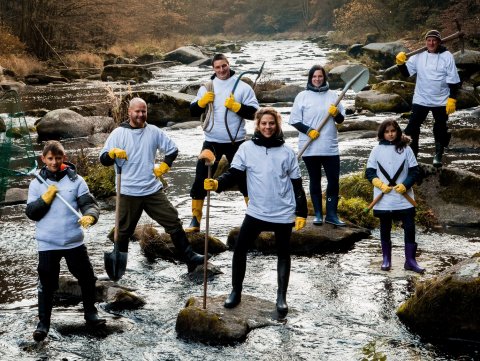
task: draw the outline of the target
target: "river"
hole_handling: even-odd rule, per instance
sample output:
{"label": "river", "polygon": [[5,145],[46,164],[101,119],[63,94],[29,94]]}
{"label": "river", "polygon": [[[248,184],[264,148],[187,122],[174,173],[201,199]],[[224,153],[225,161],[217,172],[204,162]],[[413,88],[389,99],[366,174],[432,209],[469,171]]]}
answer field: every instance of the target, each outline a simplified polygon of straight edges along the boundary
{"label": "river", "polygon": [[[106,311],[103,304],[99,305],[101,316],[107,318],[108,336],[84,331],[81,305],[54,307],[51,330],[46,342],[36,344],[31,337],[36,324],[36,271],[37,257],[33,223],[24,216],[25,204],[3,208],[0,226],[0,359],[5,360],[369,360],[420,360],[480,360],[480,345],[458,340],[439,342],[423,339],[408,330],[397,318],[394,310],[412,293],[414,281],[432,277],[449,266],[479,251],[479,232],[475,229],[466,234],[439,234],[417,228],[418,262],[428,270],[422,277],[403,270],[403,233],[397,230],[393,232],[393,269],[389,272],[380,272],[381,256],[378,230],[373,230],[371,239],[364,239],[346,252],[321,254],[310,257],[294,256],[287,300],[292,310],[286,323],[252,331],[245,342],[231,346],[212,346],[178,339],[175,330],[176,316],[189,296],[202,294],[203,286],[191,282],[186,276],[186,266],[159,260],[150,263],[143,255],[137,243],[131,243],[127,273],[119,283],[133,288],[148,301],[144,308],[112,314]],[[308,69],[315,63],[325,64],[328,51],[306,41],[247,42],[240,53],[225,54],[230,58],[233,69],[239,72],[258,69],[265,60],[265,78],[304,86]],[[190,218],[189,189],[194,177],[195,162],[204,136],[199,127],[191,130],[165,130],[179,146],[180,155],[166,178],[169,184],[168,196],[179,212],[181,218],[187,225]],[[244,293],[275,301],[276,295],[276,257],[253,253],[249,255],[244,286]],[[225,242],[230,229],[241,224],[245,207],[242,196],[234,191],[212,195],[210,233]],[[26,103],[31,107],[56,103],[77,104],[99,97],[101,84],[93,83],[46,86],[36,97],[31,95]],[[113,248],[106,237],[114,222],[114,212],[104,209],[98,224],[86,231],[86,242],[97,276],[104,279],[103,253]],[[154,79],[144,86],[164,90],[176,90],[193,81],[206,80],[212,69],[185,66],[181,65],[157,72]],[[375,139],[340,141],[341,174],[362,170]],[[213,296],[230,293],[231,252],[227,251],[210,260],[224,272],[208,284],[208,294]],[[480,168],[478,155],[449,153],[447,164],[478,172]],[[430,163],[432,146],[431,121],[423,128],[420,160]],[[277,109],[282,113],[287,143],[296,149],[297,142],[294,129],[287,125],[291,103]],[[464,120],[471,110],[453,113],[452,122]],[[344,104],[352,107],[354,94],[348,92]],[[397,114],[376,114],[376,120],[392,117],[398,118]],[[304,186],[308,191],[308,175],[302,163]],[[139,223],[151,222],[145,214]],[[249,134],[254,130],[249,120],[247,127]],[[69,273],[62,262],[62,274]],[[91,148],[88,152],[95,153],[98,149]],[[121,87],[111,84],[118,91]]]}

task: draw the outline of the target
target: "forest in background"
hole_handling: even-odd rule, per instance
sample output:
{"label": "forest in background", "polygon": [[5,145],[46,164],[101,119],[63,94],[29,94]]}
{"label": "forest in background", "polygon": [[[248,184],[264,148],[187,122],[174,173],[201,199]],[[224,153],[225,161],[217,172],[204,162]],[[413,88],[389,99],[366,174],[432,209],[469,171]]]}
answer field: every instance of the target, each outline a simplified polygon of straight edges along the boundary
{"label": "forest in background", "polygon": [[57,53],[85,51],[92,52],[105,51],[118,44],[148,43],[169,44],[163,47],[181,46],[181,42],[195,43],[209,37],[218,37],[230,40],[274,36],[280,34],[290,34],[317,34],[335,30],[337,42],[349,44],[364,42],[367,34],[375,34],[378,40],[394,40],[404,37],[421,39],[426,29],[436,28],[446,35],[457,31],[454,21],[456,17],[467,34],[470,45],[476,48],[480,46],[480,0],[289,0],[241,0],[222,2],[211,0],[144,0],[140,2],[120,0],[0,0],[0,55],[23,52],[45,61]]}

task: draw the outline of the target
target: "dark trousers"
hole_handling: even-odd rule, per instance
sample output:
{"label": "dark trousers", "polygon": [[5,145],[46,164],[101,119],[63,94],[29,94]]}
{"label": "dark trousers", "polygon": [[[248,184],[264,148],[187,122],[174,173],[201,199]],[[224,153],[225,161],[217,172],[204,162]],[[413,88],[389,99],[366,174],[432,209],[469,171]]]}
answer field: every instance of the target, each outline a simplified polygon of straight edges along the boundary
{"label": "dark trousers", "polygon": [[339,154],[334,156],[306,156],[302,158],[309,174],[310,184],[309,188],[311,196],[317,196],[321,197],[322,193],[321,182],[321,168],[323,166],[327,179],[327,187],[326,189],[327,197],[337,197],[339,193],[340,160]]}
{"label": "dark trousers", "polygon": [[412,141],[410,145],[416,157],[418,155],[419,147],[419,143],[420,129],[430,110],[431,111],[434,119],[433,131],[435,143],[440,143],[442,146],[447,147],[450,140],[450,136],[448,132],[448,127],[447,125],[448,117],[445,106],[437,107],[427,107],[416,104],[412,104],[412,112],[407,126],[404,131],[405,134],[411,137]]}
{"label": "dark trousers", "polygon": [[96,278],[88,255],[86,245],[82,245],[72,249],[61,250],[39,251],[38,276],[39,274],[39,292],[43,292],[45,296],[49,297],[53,296],[54,292],[58,289],[59,285],[60,262],[62,258],[65,258],[67,266],[72,275],[77,279],[82,291],[83,304],[86,312],[92,312],[95,300],[95,286]]}
{"label": "dark trousers", "polygon": [[404,243],[415,243],[415,208],[413,207],[404,210],[384,211],[374,211],[374,215],[379,218],[380,222],[380,233],[381,241],[391,243],[391,234],[392,224],[393,220],[398,220],[402,222],[402,226],[404,230]]}
{"label": "dark trousers", "polygon": [[118,238],[119,251],[124,252],[128,252],[128,247],[129,239],[133,234],[143,211],[154,220],[162,226],[165,230],[170,235],[179,231],[183,231],[182,223],[178,216],[178,212],[174,206],[170,203],[163,190],[160,190],[155,193],[147,196],[131,196],[121,195],[120,201],[119,218],[120,222]]}
{"label": "dark trousers", "polygon": [[292,231],[293,223],[289,223],[285,224],[268,222],[246,215],[239,232],[234,251],[234,257],[237,255],[245,258],[249,248],[262,231],[270,231],[275,233],[275,240],[278,258],[281,259],[288,259],[290,256],[290,239]]}
{"label": "dark trousers", "polygon": [[[235,142],[234,144],[230,143],[220,143],[205,141],[204,142],[201,150],[207,149],[211,150],[215,156],[215,161],[211,171],[213,176],[215,173],[219,162],[224,154],[230,165],[233,158],[239,147],[244,141]],[[205,160],[197,160],[195,179],[190,192],[190,195],[192,199],[200,200],[205,198],[207,193],[204,189],[204,181],[208,176],[208,168],[205,164]],[[240,191],[245,197],[248,195],[245,183],[238,185]]]}

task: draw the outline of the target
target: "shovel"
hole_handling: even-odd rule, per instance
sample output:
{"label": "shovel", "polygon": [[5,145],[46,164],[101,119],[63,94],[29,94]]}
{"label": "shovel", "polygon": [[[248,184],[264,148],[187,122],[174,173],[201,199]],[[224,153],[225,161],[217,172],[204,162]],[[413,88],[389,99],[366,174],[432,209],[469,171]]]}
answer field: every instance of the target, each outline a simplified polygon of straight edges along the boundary
{"label": "shovel", "polygon": [[[350,68],[341,75],[342,79],[346,84],[342,91],[338,97],[334,105],[338,107],[338,105],[345,94],[350,88],[356,92],[357,92],[364,88],[368,84],[369,76],[369,72],[367,68],[361,65],[358,65]],[[325,117],[320,124],[316,129],[317,132],[321,132],[320,131],[330,118],[330,114],[327,113]],[[309,139],[301,150],[298,155],[298,159],[300,159],[302,155],[314,139]]]}
{"label": "shovel", "polygon": [[117,170],[116,181],[116,194],[115,217],[114,240],[114,251],[109,253],[105,252],[104,255],[104,259],[105,269],[109,278],[115,282],[121,279],[125,272],[127,263],[128,252],[120,252],[118,246],[119,218],[120,197],[121,183],[121,177],[122,167],[116,163]]}

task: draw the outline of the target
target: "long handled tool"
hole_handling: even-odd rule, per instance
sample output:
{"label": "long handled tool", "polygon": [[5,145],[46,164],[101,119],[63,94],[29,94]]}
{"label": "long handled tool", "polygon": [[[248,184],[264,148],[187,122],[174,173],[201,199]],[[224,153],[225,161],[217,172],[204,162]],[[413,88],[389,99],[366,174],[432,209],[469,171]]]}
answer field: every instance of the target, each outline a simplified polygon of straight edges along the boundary
{"label": "long handled tool", "polygon": [[[206,214],[206,228],[205,232],[204,253],[205,257],[204,258],[204,279],[203,302],[203,309],[206,309],[207,289],[207,281],[208,251],[209,227],[210,199],[210,195],[211,191],[207,191]],[[212,151],[208,149],[204,149],[200,154],[199,159],[205,159],[205,164],[208,168],[208,178],[212,178],[212,166],[215,160],[215,156]]]}
{"label": "long handled tool", "polygon": [[120,252],[118,245],[118,238],[120,222],[119,215],[120,202],[121,182],[122,165],[116,164],[117,171],[116,180],[116,195],[115,218],[114,241],[114,251],[109,253],[105,252],[104,255],[104,259],[105,269],[110,279],[116,282],[124,275],[126,269],[128,252]]}
{"label": "long handled tool", "polygon": [[[369,204],[367,208],[364,209],[365,213],[368,213],[382,198],[384,194],[382,191],[370,204]],[[415,207],[419,206],[418,205],[415,200],[406,193],[401,194],[407,199],[407,201]]]}
{"label": "long handled tool", "polygon": [[[247,74],[257,74],[257,76],[252,87],[254,90],[258,79],[261,75],[265,64],[265,60],[258,71],[245,71],[240,74],[237,79],[232,89],[231,94],[233,95],[239,82],[244,75]],[[239,124],[236,131],[234,136],[232,135],[228,126],[228,122],[227,119],[229,109],[227,108],[226,110],[224,119],[227,132],[232,143],[232,145],[235,141],[241,126],[241,121]]]}
{"label": "long handled tool", "polygon": [[[334,105],[338,107],[338,105],[345,94],[350,88],[356,92],[357,92],[364,88],[368,84],[369,76],[369,72],[367,68],[361,65],[357,65],[348,69],[345,73],[341,75],[342,80],[344,80],[346,84],[342,91],[338,97]],[[329,115],[328,112],[318,127],[316,129],[319,133],[325,124],[326,124],[330,117],[330,113]],[[302,155],[314,139],[309,139],[301,150],[298,155],[298,159],[300,159]]]}

